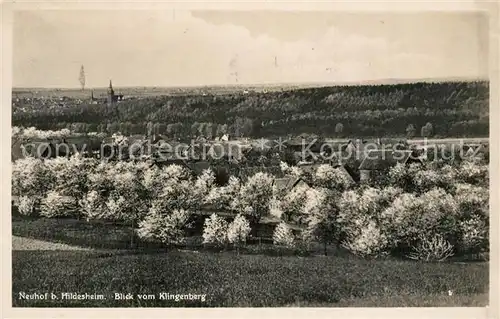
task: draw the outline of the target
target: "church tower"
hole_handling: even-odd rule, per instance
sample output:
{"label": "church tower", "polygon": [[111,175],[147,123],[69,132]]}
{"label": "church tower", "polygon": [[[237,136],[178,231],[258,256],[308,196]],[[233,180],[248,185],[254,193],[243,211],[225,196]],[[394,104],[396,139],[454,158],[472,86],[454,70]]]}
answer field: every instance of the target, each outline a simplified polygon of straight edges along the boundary
{"label": "church tower", "polygon": [[108,106],[111,106],[115,101],[115,96],[114,91],[112,86],[112,82],[110,79],[110,81],[107,93],[107,102]]}

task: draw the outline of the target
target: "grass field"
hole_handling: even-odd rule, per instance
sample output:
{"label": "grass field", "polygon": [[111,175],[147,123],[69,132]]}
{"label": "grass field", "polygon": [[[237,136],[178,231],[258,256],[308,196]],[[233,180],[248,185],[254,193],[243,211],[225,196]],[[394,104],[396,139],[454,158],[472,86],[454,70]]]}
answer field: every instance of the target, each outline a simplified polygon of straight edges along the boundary
{"label": "grass field", "polygon": [[[342,307],[353,306],[386,306],[391,307],[414,306],[485,306],[488,302],[488,263],[420,263],[395,259],[375,260],[366,260],[345,254],[341,254],[324,257],[271,256],[267,254],[238,254],[230,251],[215,253],[202,250],[160,249],[124,249],[127,231],[92,224],[85,228],[83,222],[71,220],[40,220],[14,219],[13,228],[13,306],[30,307],[77,307],[81,306],[102,307],[166,307],[277,306],[281,307],[300,306]],[[96,293],[105,295],[106,300],[20,300],[19,292],[30,293],[40,293],[47,292]],[[171,300],[159,300],[159,292],[174,294],[206,294],[206,302],[182,300],[178,302]],[[155,294],[156,300],[114,300],[114,293]]]}

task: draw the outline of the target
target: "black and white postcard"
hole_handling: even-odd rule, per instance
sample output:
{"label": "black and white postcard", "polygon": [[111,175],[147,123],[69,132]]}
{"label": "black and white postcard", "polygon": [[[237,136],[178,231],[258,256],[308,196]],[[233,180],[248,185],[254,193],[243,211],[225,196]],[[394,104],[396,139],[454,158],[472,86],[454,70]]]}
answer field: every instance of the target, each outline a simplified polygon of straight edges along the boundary
{"label": "black and white postcard", "polygon": [[2,74],[6,149],[3,197],[9,264],[3,274],[9,278],[7,306],[18,312],[49,308],[159,308],[168,316],[172,308],[197,308],[202,318],[206,308],[320,309],[335,318],[335,309],[460,307],[459,317],[476,308],[475,318],[499,318],[489,285],[498,276],[493,268],[497,221],[493,210],[495,157],[493,106],[498,107],[496,3],[476,3],[459,10],[445,10],[430,3],[422,10],[373,3],[348,7],[290,3],[221,4],[125,3],[65,4],[5,3]]}

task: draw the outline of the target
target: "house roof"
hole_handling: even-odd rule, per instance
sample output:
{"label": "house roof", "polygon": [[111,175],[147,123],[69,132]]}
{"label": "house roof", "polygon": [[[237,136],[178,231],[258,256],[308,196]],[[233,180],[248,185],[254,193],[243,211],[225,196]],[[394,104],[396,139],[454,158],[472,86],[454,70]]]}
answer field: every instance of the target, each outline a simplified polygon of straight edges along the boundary
{"label": "house roof", "polygon": [[315,174],[317,169],[321,164],[307,164],[303,165],[299,165],[298,167],[304,172],[310,174]]}
{"label": "house roof", "polygon": [[277,188],[278,191],[289,191],[291,190],[301,182],[301,181],[305,183],[302,178],[294,176],[288,176],[280,178],[275,178],[273,181],[273,186]]}
{"label": "house roof", "polygon": [[411,151],[403,151],[381,150],[376,150],[368,152],[358,168],[361,170],[380,170],[387,169],[394,166],[399,163],[406,164],[409,160],[412,153]]}
{"label": "house roof", "polygon": [[331,165],[335,168],[339,169],[353,182],[357,181],[356,180],[356,176],[350,172],[344,165],[338,164],[334,164],[336,165]]}

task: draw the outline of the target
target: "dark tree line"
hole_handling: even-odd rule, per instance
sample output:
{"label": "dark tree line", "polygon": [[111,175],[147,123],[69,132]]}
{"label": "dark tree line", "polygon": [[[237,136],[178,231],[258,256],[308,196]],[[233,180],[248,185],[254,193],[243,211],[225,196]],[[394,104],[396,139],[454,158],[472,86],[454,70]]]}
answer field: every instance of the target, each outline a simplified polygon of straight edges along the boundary
{"label": "dark tree line", "polygon": [[155,133],[181,137],[204,136],[208,138],[225,134],[250,137],[277,136],[305,133],[332,136],[437,136],[446,137],[469,136],[487,136],[489,131],[489,82],[449,82],[445,83],[423,83],[388,85],[345,86],[299,89],[280,92],[216,95],[158,96],[128,99],[119,103],[116,108],[100,104],[84,103],[78,104],[66,99],[64,106],[50,107],[46,104],[23,100],[17,101],[13,107],[13,126],[34,126],[40,129],[54,129],[69,128],[83,132],[96,131],[113,133],[119,131],[126,134],[140,134]]}

